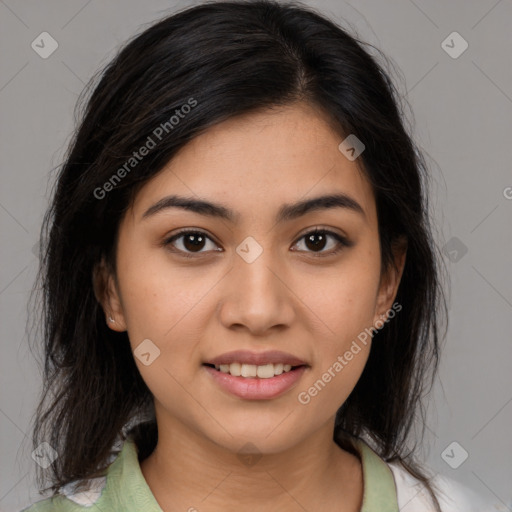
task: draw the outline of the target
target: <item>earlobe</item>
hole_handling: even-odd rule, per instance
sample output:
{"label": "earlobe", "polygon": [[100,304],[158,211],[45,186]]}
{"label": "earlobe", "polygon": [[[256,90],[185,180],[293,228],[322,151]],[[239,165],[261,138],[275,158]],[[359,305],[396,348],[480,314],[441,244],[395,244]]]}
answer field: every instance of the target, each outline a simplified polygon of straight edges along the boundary
{"label": "earlobe", "polygon": [[393,243],[392,247],[394,264],[392,263],[382,277],[379,290],[375,312],[374,323],[378,320],[386,320],[389,311],[392,306],[398,290],[405,266],[407,247],[407,240],[404,236]]}
{"label": "earlobe", "polygon": [[108,269],[103,258],[100,263],[95,266],[93,273],[93,283],[94,293],[96,298],[100,304],[106,316],[106,320],[109,327],[113,330],[120,332],[126,331],[126,325],[123,310],[114,277]]}

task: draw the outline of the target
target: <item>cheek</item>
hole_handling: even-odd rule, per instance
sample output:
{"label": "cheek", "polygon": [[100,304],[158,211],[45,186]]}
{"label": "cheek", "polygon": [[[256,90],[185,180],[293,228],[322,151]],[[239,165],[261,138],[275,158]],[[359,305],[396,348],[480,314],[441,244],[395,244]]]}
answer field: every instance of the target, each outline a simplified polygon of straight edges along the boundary
{"label": "cheek", "polygon": [[351,350],[347,352],[352,354],[350,362],[346,358],[347,351],[343,352],[340,356],[334,357],[324,367],[315,369],[296,393],[297,402],[303,407],[303,413],[321,423],[331,418],[347,399],[360,378],[369,355],[370,346],[358,343],[357,353],[353,354]]}
{"label": "cheek", "polygon": [[[204,337],[203,333],[206,321],[213,313],[209,299],[209,293],[220,278],[197,267],[193,269],[178,268],[169,264],[164,255],[152,254],[139,255],[135,249],[124,261],[120,262],[119,273],[122,284],[123,308],[130,344],[134,355],[134,359],[142,378],[157,400],[166,404],[166,408],[174,410],[183,408],[184,389],[193,389],[195,377],[201,362],[201,349],[200,340]],[[188,409],[194,408],[194,404],[188,404]],[[150,353],[148,365],[148,357],[140,355]]]}
{"label": "cheek", "polygon": [[190,315],[197,316],[197,307],[214,283],[213,276],[197,276],[202,270],[187,270],[171,264],[164,250],[146,250],[128,242],[118,259],[118,274],[122,299],[122,306],[128,332],[134,342],[139,339],[151,338],[160,343],[169,343],[177,331],[181,332],[190,322]]}
{"label": "cheek", "polygon": [[318,286],[310,287],[306,303],[315,314],[309,313],[310,323],[312,330],[312,336],[315,340],[314,364],[308,377],[297,392],[298,402],[308,408],[311,414],[326,419],[338,409],[350,394],[360,377],[368,358],[371,345],[371,331],[377,295],[380,267],[372,252],[368,252],[368,258],[359,256],[348,261],[345,265],[322,282],[317,280]]}
{"label": "cheek", "polygon": [[361,283],[344,281],[343,285],[329,288],[331,301],[319,296],[310,298],[318,301],[316,305],[321,305],[322,332],[326,332],[324,325],[328,326],[328,337],[312,333],[315,340],[314,362],[308,376],[297,391],[297,401],[305,407],[304,412],[321,421],[330,418],[346,400],[356,385],[365,367],[371,347],[371,328],[375,301],[374,287],[370,286],[362,287]]}
{"label": "cheek", "polygon": [[[190,388],[198,361],[200,321],[197,320],[204,314],[205,302],[201,301],[212,284],[198,282],[194,284],[181,273],[167,270],[147,258],[142,265],[135,265],[135,257],[125,269],[127,278],[124,283],[123,298],[123,309],[130,343],[139,372],[154,396],[161,401],[165,401],[168,407],[179,407],[184,388]],[[143,354],[151,354],[144,360]]]}
{"label": "cheek", "polygon": [[341,349],[344,343],[372,324],[376,304],[379,276],[378,264],[374,262],[360,258],[354,258],[352,262],[347,261],[345,265],[319,279],[311,280],[305,279],[302,285],[304,290],[305,304],[310,310],[309,317],[315,314],[317,318],[316,325],[319,321],[330,342],[329,346]]}

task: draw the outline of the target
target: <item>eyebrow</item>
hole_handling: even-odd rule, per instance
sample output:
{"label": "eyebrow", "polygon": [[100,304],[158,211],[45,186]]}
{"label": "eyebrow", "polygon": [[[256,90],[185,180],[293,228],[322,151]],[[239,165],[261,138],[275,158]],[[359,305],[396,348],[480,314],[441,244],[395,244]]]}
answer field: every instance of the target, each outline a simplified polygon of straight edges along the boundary
{"label": "eyebrow", "polygon": [[[365,212],[360,204],[353,198],[343,193],[337,193],[335,194],[325,195],[301,201],[291,204],[285,204],[281,206],[276,216],[277,223],[293,220],[313,211],[326,210],[336,208],[343,208],[361,215],[366,218]],[[239,214],[225,206],[204,200],[191,197],[186,197],[175,195],[170,195],[161,199],[156,203],[147,209],[142,216],[142,220],[150,217],[169,208],[178,208],[193,212],[205,216],[223,219],[235,223],[239,217]]]}

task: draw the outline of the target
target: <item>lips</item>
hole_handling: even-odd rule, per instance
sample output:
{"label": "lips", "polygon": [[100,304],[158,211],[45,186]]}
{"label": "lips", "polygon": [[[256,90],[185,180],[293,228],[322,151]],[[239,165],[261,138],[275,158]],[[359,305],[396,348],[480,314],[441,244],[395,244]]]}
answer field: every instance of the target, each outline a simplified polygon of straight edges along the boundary
{"label": "lips", "polygon": [[228,373],[224,373],[209,366],[205,365],[203,367],[206,373],[216,385],[230,396],[234,396],[246,400],[267,400],[279,397],[294,388],[298,383],[307,368],[306,366],[299,366],[287,372],[268,378],[233,376]]}
{"label": "lips", "polygon": [[219,387],[229,394],[247,400],[265,400],[276,398],[295,387],[309,365],[301,359],[288,353],[277,351],[268,351],[259,353],[240,350],[223,354],[207,361],[203,365],[207,373]]}

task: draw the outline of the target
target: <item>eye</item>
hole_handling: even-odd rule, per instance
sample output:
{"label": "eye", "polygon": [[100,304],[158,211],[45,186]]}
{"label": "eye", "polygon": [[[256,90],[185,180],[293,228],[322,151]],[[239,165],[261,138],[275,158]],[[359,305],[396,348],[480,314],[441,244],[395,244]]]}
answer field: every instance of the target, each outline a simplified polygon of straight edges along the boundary
{"label": "eye", "polygon": [[[204,246],[207,240],[213,243],[210,237],[202,231],[194,230],[182,230],[164,241],[163,246],[174,246],[175,241],[181,241],[176,245],[181,245],[183,248],[178,247],[177,250],[169,249],[173,252],[177,252],[182,253],[183,256],[190,258],[195,257],[190,254],[205,252],[200,250],[205,247]],[[219,251],[222,249],[213,249]]]}
{"label": "eye", "polygon": [[[318,257],[333,255],[338,253],[345,247],[349,247],[354,244],[344,237],[330,230],[317,228],[305,234],[294,245],[294,246],[304,239],[304,245],[307,247],[306,252],[311,252]],[[214,247],[217,246],[210,237],[203,231],[186,229],[175,234],[163,242],[164,247],[173,246],[169,250],[178,253],[187,258],[193,258],[195,253],[196,255],[209,250],[202,251],[209,240]],[[328,251],[324,251],[329,239],[333,239],[336,243],[331,244],[335,248]],[[218,249],[213,248],[214,251],[223,251],[219,247]]]}
{"label": "eye", "polygon": [[[352,246],[353,244],[344,237],[332,231],[325,229],[320,229],[316,228],[316,229],[305,234],[298,240],[301,241],[304,239],[304,245],[312,251],[305,251],[308,252],[312,252],[315,257],[320,257],[332,255],[339,253],[343,248]],[[335,246],[333,250],[323,251],[326,246],[329,238],[333,239],[338,243],[330,244]]]}

